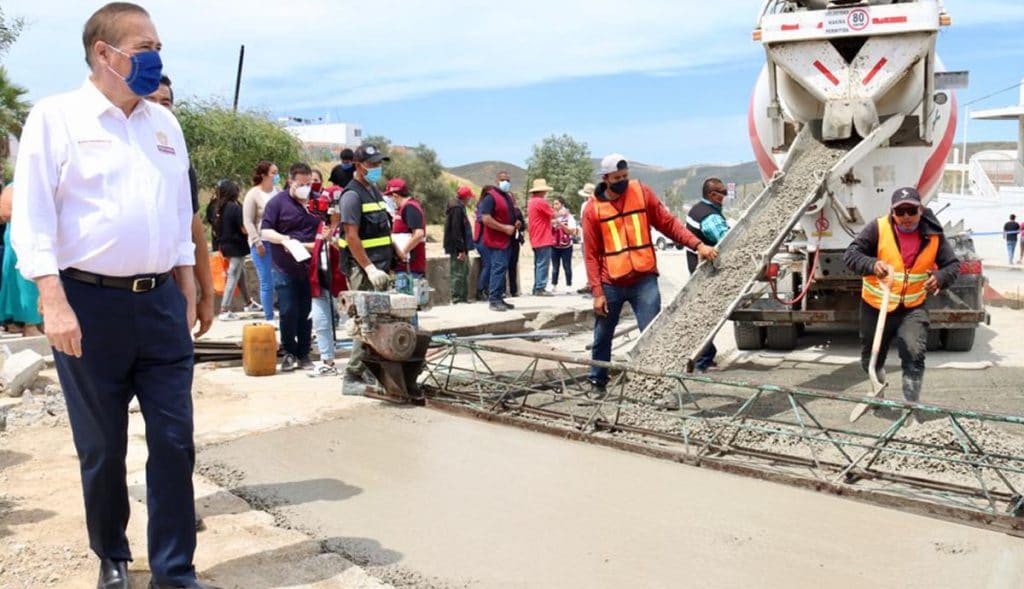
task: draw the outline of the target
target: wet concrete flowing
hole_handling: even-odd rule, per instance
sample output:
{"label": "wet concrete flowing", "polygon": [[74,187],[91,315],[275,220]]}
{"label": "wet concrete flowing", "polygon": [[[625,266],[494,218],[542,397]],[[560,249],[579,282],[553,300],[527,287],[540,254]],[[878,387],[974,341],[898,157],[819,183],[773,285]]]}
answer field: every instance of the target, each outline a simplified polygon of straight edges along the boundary
{"label": "wet concrete flowing", "polygon": [[772,484],[689,467],[420,409],[367,406],[337,421],[255,435],[200,451],[201,470],[222,478],[237,493],[275,514],[278,523],[311,532],[327,551],[338,552],[399,587],[636,587],[729,586],[848,587],[1022,586],[1024,582],[1024,544],[1011,537]]}
{"label": "wet concrete flowing", "polygon": [[[632,352],[633,360],[647,369],[685,371],[687,358],[711,331],[749,281],[753,279],[760,267],[760,258],[784,229],[788,221],[820,183],[820,174],[831,169],[847,150],[810,141],[810,146],[789,165],[786,176],[777,183],[773,193],[758,206],[747,211],[745,217],[746,229],[721,249],[713,271],[708,273],[698,272],[648,329]],[[659,396],[659,391],[647,377],[635,376],[629,387],[630,396],[647,399]]]}

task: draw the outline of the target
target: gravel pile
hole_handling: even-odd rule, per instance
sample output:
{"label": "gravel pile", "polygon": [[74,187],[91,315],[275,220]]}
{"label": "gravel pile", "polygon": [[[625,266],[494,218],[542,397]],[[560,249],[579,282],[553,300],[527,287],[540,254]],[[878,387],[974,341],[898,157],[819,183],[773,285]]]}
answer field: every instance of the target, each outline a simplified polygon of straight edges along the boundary
{"label": "gravel pile", "polygon": [[[948,482],[974,486],[978,484],[974,469],[970,465],[946,462],[928,457],[883,453],[873,466],[877,470],[941,480]],[[940,448],[924,449],[910,444],[895,442],[890,445],[893,449],[919,453],[927,453],[941,458],[966,460],[981,462],[976,455],[965,456],[961,440],[948,420],[942,419],[903,427],[897,438],[933,445]],[[1024,456],[1024,438],[994,428],[982,422],[970,420],[960,420],[960,424],[966,432],[986,453],[1013,456]],[[991,459],[991,463],[998,466],[1024,470],[1024,460]],[[1003,486],[1000,480],[992,469],[981,469],[982,478],[986,485]],[[1024,476],[1011,473],[1006,476],[1019,491],[1024,481]],[[963,443],[971,448],[970,442],[965,439]]]}
{"label": "gravel pile", "polygon": [[[683,287],[675,299],[649,327],[631,354],[634,362],[648,369],[684,371],[688,357],[715,326],[744,287],[760,270],[760,256],[783,230],[787,222],[820,182],[816,175],[829,170],[848,150],[812,142],[810,147],[792,162],[785,177],[777,183],[774,192],[756,209],[749,209],[745,217],[746,229],[721,249],[714,269],[701,271]],[[629,389],[630,395],[643,400],[660,397],[660,389],[652,385],[652,378],[635,375]]]}
{"label": "gravel pile", "polygon": [[36,425],[52,427],[64,426],[68,424],[66,404],[60,386],[45,378],[38,378],[30,388],[26,388],[18,404],[8,407],[5,414],[0,415],[0,430],[4,425],[11,429]]}

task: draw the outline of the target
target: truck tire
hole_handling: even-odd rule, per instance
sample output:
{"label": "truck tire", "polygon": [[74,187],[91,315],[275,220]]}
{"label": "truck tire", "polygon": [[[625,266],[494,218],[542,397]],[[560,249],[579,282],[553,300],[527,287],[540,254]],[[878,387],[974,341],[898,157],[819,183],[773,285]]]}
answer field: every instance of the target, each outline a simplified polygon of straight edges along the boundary
{"label": "truck tire", "polygon": [[668,247],[668,243],[666,239],[664,238],[658,238],[655,244],[658,250],[665,251]]}
{"label": "truck tire", "polygon": [[939,329],[929,329],[927,337],[927,343],[926,347],[927,351],[934,351],[942,349],[942,342],[943,330]]}
{"label": "truck tire", "polygon": [[790,324],[789,325],[771,326],[766,328],[766,347],[773,350],[777,350],[788,351],[796,348],[798,337],[798,331],[796,325]]}
{"label": "truck tire", "polygon": [[738,350],[758,350],[762,349],[765,335],[764,328],[759,327],[751,323],[741,322],[734,322],[734,335]]}
{"label": "truck tire", "polygon": [[946,330],[945,339],[945,347],[946,351],[965,352],[971,350],[974,343],[976,328],[967,328],[963,329],[950,329]]}

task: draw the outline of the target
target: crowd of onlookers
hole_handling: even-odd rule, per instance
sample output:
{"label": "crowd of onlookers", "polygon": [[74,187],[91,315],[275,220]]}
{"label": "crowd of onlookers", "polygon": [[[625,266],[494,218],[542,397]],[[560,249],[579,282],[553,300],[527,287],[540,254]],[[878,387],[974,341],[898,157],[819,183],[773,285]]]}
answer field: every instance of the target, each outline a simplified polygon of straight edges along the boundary
{"label": "crowd of onlookers", "polygon": [[[345,236],[350,224],[362,238],[359,248],[375,259],[386,249],[389,261],[381,266],[386,274],[416,279],[426,277],[426,219],[423,209],[403,178],[386,180],[366,168],[357,178],[357,164],[369,165],[371,146],[343,150],[326,183],[321,172],[303,163],[293,164],[283,178],[276,162],[257,162],[247,191],[231,180],[219,181],[204,214],[212,239],[211,267],[220,301],[219,321],[240,319],[240,313],[260,313],[266,321],[274,321],[276,309],[284,356],[282,370],[308,369],[312,376],[335,375],[335,331],[340,322],[333,298],[347,286],[354,266],[347,245],[356,235]],[[475,296],[479,300],[489,300],[491,310],[502,311],[512,308],[506,297],[519,295],[518,261],[520,248],[528,240],[534,254],[534,282],[530,294],[551,297],[562,283],[565,292],[573,292],[573,249],[580,239],[580,229],[564,197],[547,198],[553,189],[542,178],[532,182],[524,213],[514,196],[507,172],[499,172],[494,185],[484,185],[472,215],[469,210],[477,196],[469,186],[460,186],[445,212],[443,246],[450,259],[451,302],[469,302],[470,251],[478,251],[481,261]],[[373,195],[344,204],[342,195],[368,186],[381,196],[388,247],[379,249],[371,221],[375,216]],[[252,259],[258,292],[246,280],[246,259]],[[309,359],[314,331],[320,362]],[[373,279],[371,268],[355,274]],[[588,198],[592,184],[579,193]],[[376,170],[387,160],[381,157]]]}

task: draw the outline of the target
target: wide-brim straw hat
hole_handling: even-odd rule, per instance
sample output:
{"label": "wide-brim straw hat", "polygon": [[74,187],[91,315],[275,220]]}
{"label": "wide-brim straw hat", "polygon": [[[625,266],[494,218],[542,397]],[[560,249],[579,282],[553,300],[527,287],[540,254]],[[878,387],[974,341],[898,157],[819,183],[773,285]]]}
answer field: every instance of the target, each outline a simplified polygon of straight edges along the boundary
{"label": "wide-brim straw hat", "polygon": [[543,192],[550,192],[554,190],[551,186],[547,185],[546,180],[542,178],[538,178],[533,181],[533,183],[528,193]]}
{"label": "wide-brim straw hat", "polygon": [[582,197],[587,198],[592,197],[596,188],[595,183],[586,183],[581,190],[578,191],[578,195]]}

